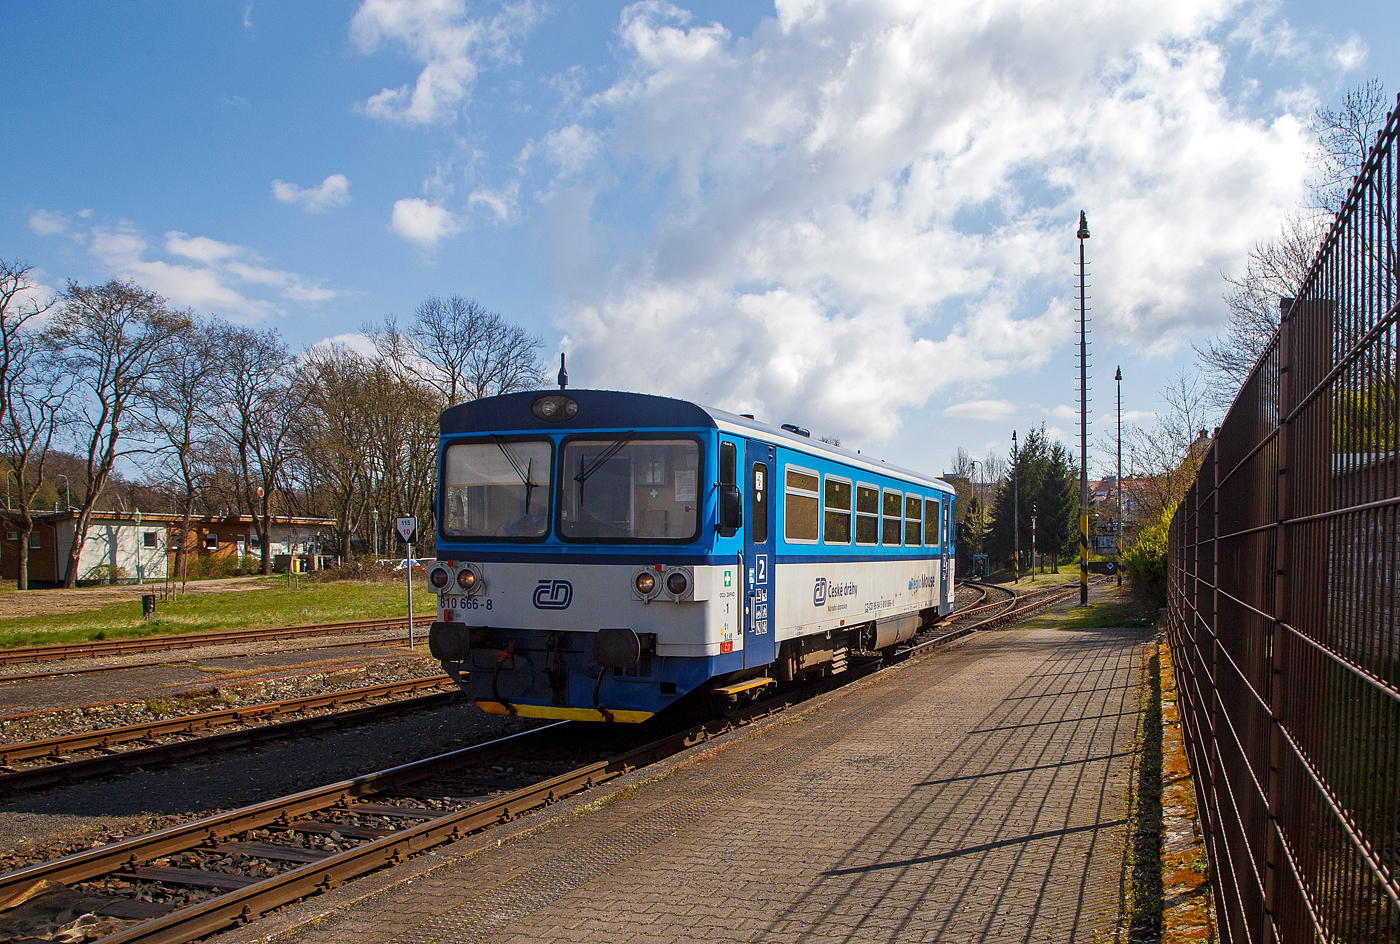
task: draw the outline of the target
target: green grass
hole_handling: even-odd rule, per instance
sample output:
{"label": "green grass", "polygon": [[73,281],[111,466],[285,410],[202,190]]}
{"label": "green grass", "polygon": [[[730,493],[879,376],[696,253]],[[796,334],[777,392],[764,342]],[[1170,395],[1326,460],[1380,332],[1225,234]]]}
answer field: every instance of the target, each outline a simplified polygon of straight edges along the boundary
{"label": "green grass", "polygon": [[1062,615],[1057,614],[1055,618],[1055,627],[1067,629],[1092,628],[1145,628],[1151,625],[1153,621],[1142,616],[1140,611],[1130,603],[1122,602],[1092,603],[1085,607],[1073,607]]}
{"label": "green grass", "polygon": [[[1044,572],[1035,574],[1035,586],[1074,583],[1079,582],[1079,574],[1077,560],[1074,564],[1068,565],[1062,564],[1059,573]],[[1014,579],[1014,572],[1009,568],[993,571],[988,582],[1000,584],[1013,585]],[[1031,583],[1031,575],[1029,569],[1021,574],[1020,583],[1014,585],[1023,587]],[[1090,575],[1095,578],[1099,575]]]}
{"label": "green grass", "polygon": [[1131,833],[1128,844],[1129,872],[1128,905],[1129,941],[1160,941],[1163,907],[1162,846],[1163,842],[1162,765],[1163,752],[1160,665],[1158,654],[1154,651],[1148,667],[1149,690],[1142,727],[1137,736],[1136,782],[1131,801]]}
{"label": "green grass", "polygon": [[[157,600],[155,617],[148,622],[142,620],[140,599],[110,604],[97,609],[54,615],[0,619],[0,648],[251,627],[285,626],[403,615],[406,609],[404,585],[351,582],[305,583],[300,588],[287,588],[282,577],[265,578],[263,589],[201,594],[187,594],[168,602]],[[415,615],[433,615],[436,598],[423,583],[414,588]]]}

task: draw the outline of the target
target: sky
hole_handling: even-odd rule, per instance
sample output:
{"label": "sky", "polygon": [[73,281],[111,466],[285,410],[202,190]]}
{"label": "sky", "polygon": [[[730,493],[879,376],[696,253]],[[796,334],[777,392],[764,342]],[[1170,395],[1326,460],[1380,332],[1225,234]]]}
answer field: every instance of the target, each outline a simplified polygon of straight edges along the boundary
{"label": "sky", "polygon": [[1165,385],[1224,324],[1223,273],[1242,273],[1249,251],[1304,201],[1314,175],[1309,117],[1372,76],[1400,91],[1399,5],[1387,2],[1245,2],[1241,0],[851,0],[640,2],[401,0],[161,3],[11,3],[4,84],[0,259],[28,261],[46,290],[122,277],[162,293],[175,307],[277,330],[297,350],[332,338],[353,344],[362,327],[392,314],[403,320],[429,294],[470,296],[540,335],[551,370],[565,351],[572,386],[655,392],[797,425],[908,467],[942,472],[956,447],[1007,454],[1011,432],[1042,425],[1077,449],[1076,228],[1080,209],[1088,213],[1091,471],[1113,469],[1102,439],[1115,422],[1113,370],[1121,364],[1124,423],[1150,423]]}

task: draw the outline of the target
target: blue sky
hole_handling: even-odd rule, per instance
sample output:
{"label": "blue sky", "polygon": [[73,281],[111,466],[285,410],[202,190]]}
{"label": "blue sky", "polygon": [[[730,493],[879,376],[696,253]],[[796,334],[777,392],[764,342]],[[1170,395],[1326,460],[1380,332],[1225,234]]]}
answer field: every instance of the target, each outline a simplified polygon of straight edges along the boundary
{"label": "blue sky", "polygon": [[1077,210],[1089,211],[1095,424],[1111,417],[1113,366],[1123,364],[1127,416],[1149,422],[1164,383],[1223,322],[1221,271],[1240,271],[1252,242],[1270,237],[1307,191],[1308,115],[1371,76],[1400,89],[1400,12],[1394,4],[1141,0],[1135,3],[945,2],[468,3],[448,0],[294,3],[12,3],[3,105],[9,135],[0,208],[0,257],[34,263],[46,287],[125,276],[160,291],[178,306],[277,329],[296,347],[348,336],[389,312],[405,317],[428,293],[463,293],[540,333],[550,358],[568,349],[573,383],[669,394],[805,426],[909,466],[940,471],[956,447],[1005,452],[1010,430],[1044,422],[1073,440],[1076,354],[1071,303]]}

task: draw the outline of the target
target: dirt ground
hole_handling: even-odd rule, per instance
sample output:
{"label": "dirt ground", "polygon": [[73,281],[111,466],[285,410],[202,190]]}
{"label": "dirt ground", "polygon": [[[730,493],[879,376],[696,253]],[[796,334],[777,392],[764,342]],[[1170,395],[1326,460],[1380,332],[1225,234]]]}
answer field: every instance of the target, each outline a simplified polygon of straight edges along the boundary
{"label": "dirt ground", "polygon": [[[47,615],[56,615],[99,608],[111,603],[138,600],[144,594],[155,593],[159,596],[165,591],[165,583],[158,582],[66,589],[44,589],[21,592],[12,590],[0,593],[0,619]],[[253,591],[264,589],[267,585],[258,583],[258,576],[191,581],[186,585],[185,593],[196,594],[233,591]],[[174,591],[178,592],[179,584],[173,584]]]}

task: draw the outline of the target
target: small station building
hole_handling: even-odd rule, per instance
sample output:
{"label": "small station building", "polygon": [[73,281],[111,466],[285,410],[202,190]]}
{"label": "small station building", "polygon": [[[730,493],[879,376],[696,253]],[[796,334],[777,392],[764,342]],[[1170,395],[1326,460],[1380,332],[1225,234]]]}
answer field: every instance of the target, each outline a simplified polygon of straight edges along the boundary
{"label": "small station building", "polygon": [[[91,516],[76,579],[82,582],[146,582],[175,576],[176,560],[184,518],[178,514],[156,514],[97,511]],[[64,582],[69,555],[76,536],[78,513],[70,510],[38,514],[26,549],[31,585],[53,585]],[[185,545],[201,559],[261,559],[261,545],[251,515],[194,516]],[[330,538],[335,519],[273,516],[269,535],[273,560],[289,558],[311,554]],[[13,512],[0,510],[4,541],[0,542],[0,579],[16,580],[21,550],[19,516]]]}

